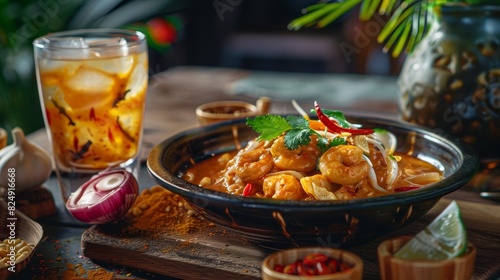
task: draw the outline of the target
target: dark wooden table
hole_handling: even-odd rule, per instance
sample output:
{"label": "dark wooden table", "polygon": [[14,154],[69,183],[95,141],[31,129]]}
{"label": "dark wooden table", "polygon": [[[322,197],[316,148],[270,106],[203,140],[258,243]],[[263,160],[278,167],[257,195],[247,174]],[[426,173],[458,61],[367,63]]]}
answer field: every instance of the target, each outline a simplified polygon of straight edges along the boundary
{"label": "dark wooden table", "polygon": [[[272,101],[271,113],[295,113],[290,101],[295,98],[303,108],[312,108],[312,102],[317,99],[324,107],[340,109],[347,114],[356,114],[387,118],[397,118],[396,82],[394,78],[369,76],[337,75],[290,74],[266,72],[251,72],[234,69],[202,68],[196,67],[179,67],[151,77],[147,103],[142,157],[144,161],[150,150],[156,143],[177,132],[198,126],[194,112],[196,107],[202,103],[220,100],[241,100],[253,103],[261,96],[271,97]],[[81,246],[81,235],[88,230],[89,226],[76,221],[64,210],[55,178],[50,178],[45,185],[53,194],[58,210],[57,214],[37,220],[44,227],[44,239],[27,268],[16,279],[89,279],[88,271],[101,270],[104,280],[111,275],[116,279],[166,279],[165,274],[173,270],[159,269],[152,262],[150,266],[127,266],[109,263],[89,258],[83,254]],[[464,218],[474,242],[480,244],[474,279],[500,279],[500,217],[500,205],[493,201],[480,198],[469,185],[448,195],[430,212],[410,229],[416,232],[419,226],[430,222],[449,200],[456,199],[464,210]],[[50,151],[45,130],[41,130],[28,137]],[[143,164],[140,176],[140,184],[141,190],[155,185]],[[375,256],[371,255],[364,258],[368,268],[376,266]],[[174,272],[168,275],[190,279],[189,274],[178,274]],[[364,279],[378,279],[376,274],[369,272]],[[496,248],[497,253],[492,255],[489,251]]]}

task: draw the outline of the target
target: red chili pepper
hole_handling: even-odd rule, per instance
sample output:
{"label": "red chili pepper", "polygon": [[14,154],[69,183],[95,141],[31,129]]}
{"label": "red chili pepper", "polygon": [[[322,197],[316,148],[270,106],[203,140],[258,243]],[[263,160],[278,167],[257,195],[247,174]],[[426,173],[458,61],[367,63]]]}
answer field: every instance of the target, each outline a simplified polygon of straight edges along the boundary
{"label": "red chili pepper", "polygon": [[297,262],[296,262],[289,264],[284,267],[283,272],[283,273],[291,275],[298,275]]}
{"label": "red chili pepper", "polygon": [[322,262],[320,263],[325,263],[327,262],[329,258],[327,255],[319,253],[314,253],[306,256],[303,261],[306,265],[314,266],[316,264]]}
{"label": "red chili pepper", "polygon": [[276,264],[274,267],[274,269],[275,271],[283,273],[284,272],[284,268],[286,268],[282,265]]}
{"label": "red chili pepper", "polygon": [[419,186],[407,186],[403,187],[399,187],[394,189],[394,192],[402,192],[418,189],[421,187]]}
{"label": "red chili pepper", "polygon": [[303,260],[298,260],[285,266],[277,264],[273,267],[275,271],[291,275],[323,275],[336,273],[351,269],[351,266],[333,258],[321,253],[313,253],[305,256]]}
{"label": "red chili pepper", "polygon": [[346,128],[342,127],[335,122],[329,119],[329,117],[322,112],[320,106],[319,108],[319,104],[315,101],[314,105],[315,109],[317,115],[319,120],[332,132],[335,133],[340,133],[345,132],[350,133],[353,135],[365,135],[374,133],[374,130],[370,129],[366,129]]}
{"label": "red chili pepper", "polygon": [[[329,268],[325,262],[317,262],[315,266],[316,275],[325,275],[333,273],[331,272]],[[333,272],[335,272],[334,270]]]}
{"label": "red chili pepper", "polygon": [[339,272],[339,262],[335,259],[331,258],[327,264],[328,269],[333,273],[337,272],[338,270]]}
{"label": "red chili pepper", "polygon": [[108,128],[108,137],[111,142],[114,142],[114,138],[112,132],[110,128]]}
{"label": "red chili pepper", "polygon": [[243,190],[243,194],[241,195],[246,196],[250,196],[252,193],[253,189],[253,185],[251,183],[247,183],[244,189]]}
{"label": "red chili pepper", "polygon": [[73,144],[75,151],[78,151],[79,149],[79,140],[77,136],[75,135],[73,139]]}
{"label": "red chili pepper", "polygon": [[313,266],[308,266],[302,262],[301,261],[297,261],[297,274],[300,275],[304,276],[317,275],[317,272],[315,267]]}
{"label": "red chili pepper", "polygon": [[94,121],[96,120],[95,111],[93,107],[91,107],[89,114],[89,119],[93,121]]}

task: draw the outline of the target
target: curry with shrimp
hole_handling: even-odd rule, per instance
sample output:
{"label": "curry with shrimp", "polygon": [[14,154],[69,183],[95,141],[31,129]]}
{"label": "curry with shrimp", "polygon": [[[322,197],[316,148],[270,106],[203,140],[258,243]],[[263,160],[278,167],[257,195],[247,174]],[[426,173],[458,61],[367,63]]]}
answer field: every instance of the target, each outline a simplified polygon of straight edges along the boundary
{"label": "curry with shrimp", "polygon": [[187,181],[209,189],[236,195],[287,200],[345,200],[378,196],[417,189],[442,180],[442,172],[431,164],[410,155],[396,152],[396,138],[390,131],[379,129],[367,129],[348,122],[342,112],[333,110],[322,110],[316,102],[314,109],[319,120],[313,120],[301,109],[297,107],[302,116],[289,116],[265,115],[247,119],[247,124],[259,133],[259,137],[250,142],[242,150],[217,155],[195,164],[189,168],[183,177]]}

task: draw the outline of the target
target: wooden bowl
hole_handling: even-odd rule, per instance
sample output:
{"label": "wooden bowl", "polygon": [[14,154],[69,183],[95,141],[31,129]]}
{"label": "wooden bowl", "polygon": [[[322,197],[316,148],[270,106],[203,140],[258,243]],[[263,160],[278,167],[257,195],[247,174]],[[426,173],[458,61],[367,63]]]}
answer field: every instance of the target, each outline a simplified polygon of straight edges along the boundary
{"label": "wooden bowl", "polygon": [[218,101],[202,104],[196,108],[196,114],[199,124],[204,125],[212,124],[217,122],[226,121],[243,118],[253,117],[259,115],[266,114],[270,111],[271,101],[268,97],[263,97],[258,99],[256,105],[251,104],[243,101]]}
{"label": "wooden bowl", "polygon": [[[359,256],[351,252],[339,249],[324,247],[304,247],[302,248],[298,248],[279,251],[266,257],[262,264],[262,276],[264,280],[298,280],[302,279],[315,280],[325,280],[329,279],[334,280],[358,280],[362,279],[363,271],[363,261]],[[351,266],[351,269],[345,271],[332,274],[312,276],[301,276],[291,275],[275,271],[274,268],[276,264],[286,265],[294,262],[312,253],[321,253],[336,259]]]}
{"label": "wooden bowl", "polygon": [[473,272],[476,254],[476,248],[473,244],[469,243],[465,254],[460,257],[447,260],[438,261],[434,260],[424,260],[420,261],[399,259],[392,256],[399,250],[402,246],[412,238],[412,236],[401,236],[384,241],[378,247],[378,258],[381,280],[395,280],[399,279],[404,280],[420,279],[433,280],[445,279],[466,280],[471,279]]}
{"label": "wooden bowl", "polygon": [[[12,236],[15,238],[19,238],[27,242],[35,245],[27,257],[26,257],[19,262],[15,264],[14,272],[9,271],[9,267],[0,268],[0,280],[6,279],[15,275],[16,275],[25,268],[36,250],[43,236],[43,229],[40,224],[32,220],[21,212],[17,210],[14,211],[14,215],[10,215],[11,212],[6,202],[0,200],[0,228],[2,229],[0,232],[0,240],[3,240]],[[12,222],[15,226],[15,230],[11,231],[8,225],[11,225]]]}
{"label": "wooden bowl", "polygon": [[231,120],[239,118],[243,118],[252,117],[257,115],[257,109],[255,105],[246,102],[240,101],[219,101],[215,102],[207,103],[201,105],[196,108],[196,115],[198,120],[201,125],[204,125],[222,121]]}

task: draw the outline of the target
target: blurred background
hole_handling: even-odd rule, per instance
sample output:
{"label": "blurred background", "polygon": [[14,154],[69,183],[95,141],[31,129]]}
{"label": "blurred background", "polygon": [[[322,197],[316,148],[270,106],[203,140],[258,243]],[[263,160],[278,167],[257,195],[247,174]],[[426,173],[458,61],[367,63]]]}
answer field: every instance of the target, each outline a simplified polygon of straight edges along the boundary
{"label": "blurred background", "polygon": [[8,131],[19,125],[27,134],[43,127],[43,122],[36,83],[32,45],[34,39],[47,33],[65,30],[98,27],[115,27],[139,30],[147,34],[150,51],[150,76],[173,67],[183,65],[238,68],[252,70],[316,73],[343,73],[389,75],[398,75],[404,56],[396,60],[385,54],[376,40],[376,36],[385,19],[379,18],[362,23],[357,19],[358,11],[353,11],[327,27],[320,29],[312,27],[294,31],[286,28],[290,21],[301,15],[304,7],[317,3],[317,0],[26,0],[0,0],[0,126]]}

